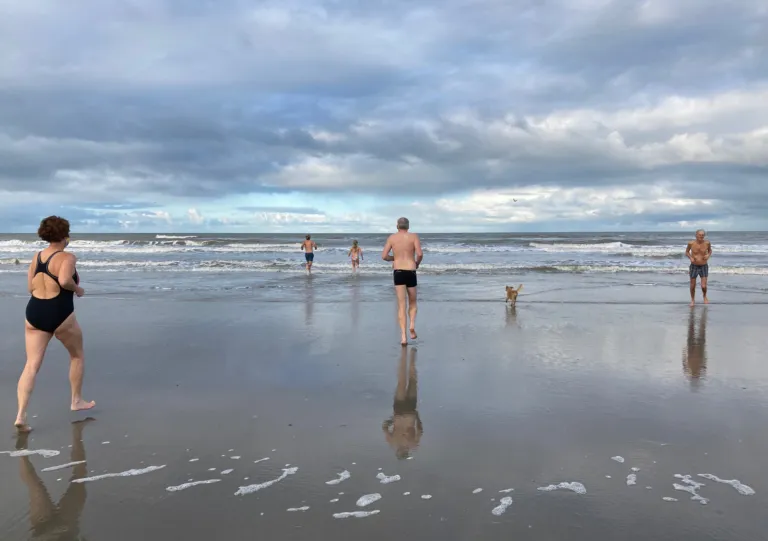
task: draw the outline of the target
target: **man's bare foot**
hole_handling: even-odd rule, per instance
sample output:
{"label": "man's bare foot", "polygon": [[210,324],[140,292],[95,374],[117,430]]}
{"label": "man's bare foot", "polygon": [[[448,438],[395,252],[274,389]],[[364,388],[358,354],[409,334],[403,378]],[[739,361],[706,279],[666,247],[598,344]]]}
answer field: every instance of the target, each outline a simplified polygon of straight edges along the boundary
{"label": "man's bare foot", "polygon": [[414,328],[411,328],[410,331],[410,335],[411,339],[415,339],[414,340],[418,338],[417,335],[417,334]]}
{"label": "man's bare foot", "polygon": [[694,307],[695,305],[695,301],[692,300],[690,304],[689,303],[689,307]]}
{"label": "man's bare foot", "polygon": [[407,338],[405,333],[402,333],[401,336],[401,346],[407,346],[408,342],[407,343]]}
{"label": "man's bare foot", "polygon": [[79,411],[92,409],[96,405],[95,401],[87,402],[81,399],[73,400],[71,407],[71,411]]}
{"label": "man's bare foot", "polygon": [[31,432],[32,428],[26,423],[26,417],[20,417],[16,419],[14,425],[16,430],[18,434],[25,434]]}
{"label": "man's bare foot", "polygon": [[704,304],[709,304],[709,301],[707,297],[704,297]]}

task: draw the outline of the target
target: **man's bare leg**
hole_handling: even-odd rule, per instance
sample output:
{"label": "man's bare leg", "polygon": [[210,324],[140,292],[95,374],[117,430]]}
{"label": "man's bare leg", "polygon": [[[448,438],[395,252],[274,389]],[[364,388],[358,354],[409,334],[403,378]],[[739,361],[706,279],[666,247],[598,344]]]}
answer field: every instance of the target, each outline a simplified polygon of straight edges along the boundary
{"label": "man's bare leg", "polygon": [[703,295],[703,299],[705,304],[709,304],[709,301],[707,295],[707,284],[708,280],[706,277],[702,277],[700,282]]}
{"label": "man's bare leg", "polygon": [[401,346],[407,346],[406,327],[407,320],[406,299],[406,286],[402,285],[395,286],[398,305],[398,320],[401,331]]}
{"label": "man's bare leg", "polygon": [[70,356],[70,367],[69,376],[71,388],[71,411],[89,410],[95,406],[95,402],[91,401],[85,401],[82,397],[82,388],[84,376],[84,352],[82,331],[76,319],[73,313],[56,331],[55,336],[60,340],[67,350]]}
{"label": "man's bare leg", "polygon": [[408,298],[408,307],[410,323],[410,333],[411,339],[417,339],[417,335],[415,329],[415,323],[417,312],[417,287],[407,288]]}
{"label": "man's bare leg", "polygon": [[694,306],[695,304],[696,281],[696,279],[695,278],[694,278],[690,280],[690,289],[691,301],[690,306]]}
{"label": "man's bare leg", "polygon": [[27,360],[17,386],[18,409],[17,416],[14,424],[18,432],[22,433],[32,431],[26,421],[28,404],[34,388],[36,376],[40,369],[48,345],[53,335],[39,330],[25,321],[25,340]]}

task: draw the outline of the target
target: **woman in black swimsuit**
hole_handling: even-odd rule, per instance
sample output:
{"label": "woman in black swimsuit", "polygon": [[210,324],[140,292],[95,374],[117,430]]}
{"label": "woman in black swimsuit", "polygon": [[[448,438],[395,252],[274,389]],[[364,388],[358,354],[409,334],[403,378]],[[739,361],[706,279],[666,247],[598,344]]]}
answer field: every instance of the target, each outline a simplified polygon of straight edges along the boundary
{"label": "woman in black swimsuit", "polygon": [[82,387],[84,371],[83,341],[82,332],[74,313],[74,294],[81,298],[85,292],[79,285],[79,278],[75,269],[76,257],[64,251],[69,242],[69,221],[52,215],[42,221],[38,231],[39,238],[50,243],[49,247],[36,254],[28,269],[28,288],[31,295],[26,311],[25,337],[27,360],[18,385],[18,412],[15,425],[19,432],[27,432],[31,430],[26,421],[27,406],[34,387],[35,378],[42,364],[44,355],[51,338],[55,336],[65,346],[70,356],[71,411],[90,409],[95,406],[95,402],[86,402],[82,397]]}

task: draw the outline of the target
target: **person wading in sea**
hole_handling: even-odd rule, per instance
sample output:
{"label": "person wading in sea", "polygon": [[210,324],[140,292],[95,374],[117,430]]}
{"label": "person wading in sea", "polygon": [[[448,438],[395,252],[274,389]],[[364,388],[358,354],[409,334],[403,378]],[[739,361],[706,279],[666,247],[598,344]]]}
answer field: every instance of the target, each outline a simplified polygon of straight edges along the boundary
{"label": "person wading in sea", "polygon": [[305,239],[302,243],[301,248],[305,252],[306,268],[307,273],[311,273],[311,270],[314,258],[314,251],[318,248],[315,242],[311,240],[311,235],[307,234]]}

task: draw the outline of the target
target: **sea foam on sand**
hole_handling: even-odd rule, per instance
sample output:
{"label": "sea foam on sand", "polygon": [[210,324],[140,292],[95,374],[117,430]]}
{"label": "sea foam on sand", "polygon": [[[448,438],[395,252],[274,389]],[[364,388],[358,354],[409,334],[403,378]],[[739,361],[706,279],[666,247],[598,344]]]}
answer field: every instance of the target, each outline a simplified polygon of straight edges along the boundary
{"label": "sea foam on sand", "polygon": [[241,486],[235,494],[236,495],[245,495],[253,493],[269,487],[283,480],[289,476],[294,474],[298,471],[298,467],[291,467],[293,468],[283,469],[283,473],[277,478],[260,484],[254,484],[246,486]]}
{"label": "sea foam on sand", "polygon": [[217,483],[221,481],[221,479],[208,479],[210,480],[205,480],[190,482],[176,486],[172,486],[165,488],[169,492],[175,492],[185,490],[192,487],[200,485],[212,484]]}
{"label": "sea foam on sand", "polygon": [[141,469],[133,469],[117,473],[110,473],[84,478],[72,480],[73,483],[82,483],[95,481],[109,478],[137,476],[153,472],[165,468],[165,464],[160,466],[151,466]]}
{"label": "sea foam on sand", "polygon": [[548,492],[562,489],[569,490],[582,495],[587,493],[585,486],[579,482],[562,482],[556,485],[552,484],[545,487],[539,487],[538,490]]}

